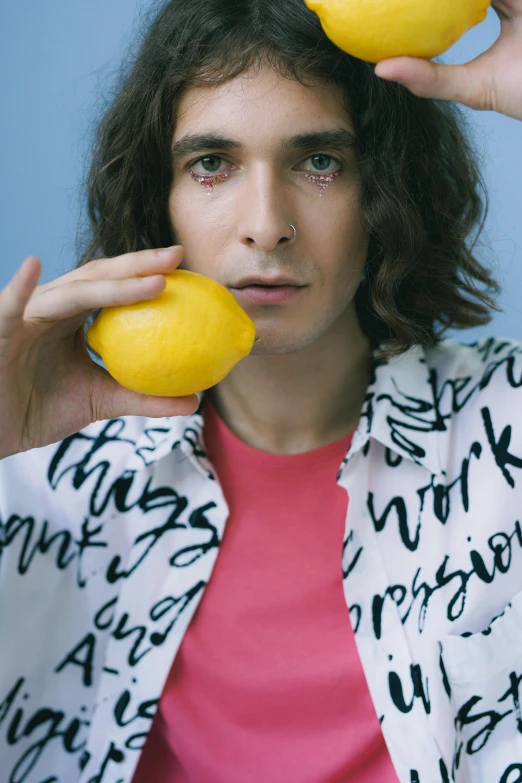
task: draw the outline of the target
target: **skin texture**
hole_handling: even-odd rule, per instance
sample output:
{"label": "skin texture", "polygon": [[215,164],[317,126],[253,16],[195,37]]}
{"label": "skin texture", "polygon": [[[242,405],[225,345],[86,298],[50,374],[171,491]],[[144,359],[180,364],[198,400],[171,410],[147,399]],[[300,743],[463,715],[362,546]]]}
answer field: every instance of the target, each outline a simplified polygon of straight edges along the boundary
{"label": "skin texture", "polygon": [[[255,323],[260,338],[253,350],[209,395],[222,417],[236,435],[254,447],[274,453],[300,453],[340,439],[357,425],[368,381],[369,343],[360,330],[353,300],[361,279],[368,247],[368,236],[361,219],[359,178],[355,151],[323,148],[281,151],[281,139],[294,134],[336,128],[354,129],[339,88],[316,84],[306,86],[263,66],[216,88],[193,88],[185,93],[179,107],[173,143],[189,133],[218,133],[242,142],[243,150],[210,149],[177,159],[169,201],[169,213],[176,241],[186,249],[181,268],[208,275],[227,287],[250,275],[290,275],[307,286],[294,301],[275,305],[242,304]],[[231,173],[208,195],[206,187],[193,180],[189,168],[199,174]],[[316,174],[338,171],[340,162],[344,171],[319,195],[319,186],[305,177],[304,172]],[[289,243],[292,233],[289,222],[297,227],[296,239]]]}

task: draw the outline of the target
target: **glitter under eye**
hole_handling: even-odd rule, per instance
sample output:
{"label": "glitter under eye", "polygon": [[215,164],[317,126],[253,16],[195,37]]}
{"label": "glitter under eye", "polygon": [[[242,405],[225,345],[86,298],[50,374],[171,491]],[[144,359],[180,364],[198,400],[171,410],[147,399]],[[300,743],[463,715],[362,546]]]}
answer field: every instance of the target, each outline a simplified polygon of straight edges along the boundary
{"label": "glitter under eye", "polygon": [[315,183],[319,185],[320,190],[319,195],[321,197],[324,190],[332,182],[341,174],[341,170],[330,174],[314,174],[310,172],[305,172],[305,175],[308,180]]}
{"label": "glitter under eye", "polygon": [[[227,172],[216,175],[200,175],[193,171],[189,171],[192,177],[198,183],[206,186],[208,196],[212,195],[213,186],[219,184],[225,180],[233,172]],[[311,172],[304,172],[305,176],[309,181],[319,185],[319,196],[321,197],[324,191],[341,173],[341,170],[330,174],[315,174]]]}
{"label": "glitter under eye", "polygon": [[194,180],[200,184],[204,184],[207,188],[208,196],[211,196],[213,186],[222,182],[229,176],[231,172],[226,172],[221,174],[215,175],[209,175],[205,176],[199,175],[195,172],[191,171],[191,175]]}

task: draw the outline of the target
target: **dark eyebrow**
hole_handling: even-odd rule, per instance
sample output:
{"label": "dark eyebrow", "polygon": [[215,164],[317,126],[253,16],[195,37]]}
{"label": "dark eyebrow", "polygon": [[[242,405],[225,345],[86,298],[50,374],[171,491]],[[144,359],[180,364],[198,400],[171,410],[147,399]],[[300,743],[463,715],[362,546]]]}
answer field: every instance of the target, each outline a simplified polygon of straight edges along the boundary
{"label": "dark eyebrow", "polygon": [[[341,150],[357,150],[357,143],[355,135],[346,129],[331,129],[299,134],[282,139],[281,147],[282,151],[317,148],[333,148]],[[223,136],[218,133],[209,132],[202,134],[187,134],[172,145],[172,156],[175,160],[210,149],[229,150],[236,150],[240,151],[244,148],[241,142]]]}

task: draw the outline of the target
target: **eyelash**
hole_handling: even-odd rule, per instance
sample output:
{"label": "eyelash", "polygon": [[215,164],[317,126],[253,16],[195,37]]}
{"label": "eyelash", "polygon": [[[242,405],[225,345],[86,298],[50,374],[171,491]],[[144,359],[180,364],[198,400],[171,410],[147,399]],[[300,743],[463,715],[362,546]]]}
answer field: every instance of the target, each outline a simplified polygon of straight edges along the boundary
{"label": "eyelash", "polygon": [[[329,174],[321,175],[320,173],[304,172],[305,176],[312,182],[324,187],[329,184],[343,172],[344,168],[342,162],[330,154],[324,153],[315,153],[309,156],[305,160],[316,157],[326,157],[337,163],[339,167],[338,170]],[[191,168],[201,161],[208,158],[214,158],[223,159],[221,155],[205,155],[193,161],[189,166],[189,170],[194,180],[203,185],[210,187],[221,183],[229,176],[231,172],[214,175],[200,175]]]}

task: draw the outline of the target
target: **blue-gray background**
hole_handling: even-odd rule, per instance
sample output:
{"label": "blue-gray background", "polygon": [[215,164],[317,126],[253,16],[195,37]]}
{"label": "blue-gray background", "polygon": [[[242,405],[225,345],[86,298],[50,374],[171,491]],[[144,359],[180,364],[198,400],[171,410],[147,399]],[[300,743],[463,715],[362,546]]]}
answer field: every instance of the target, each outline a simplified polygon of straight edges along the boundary
{"label": "blue-gray background", "polygon": [[[79,214],[84,208],[80,184],[85,172],[85,158],[103,99],[109,95],[124,53],[132,43],[136,30],[146,27],[157,4],[152,0],[27,0],[23,2],[0,2],[0,70],[3,75],[0,170],[0,222],[2,242],[0,288],[4,286],[27,255],[37,255],[44,265],[40,283],[48,282],[74,267],[75,239]],[[491,203],[480,257],[491,265],[502,287],[500,302],[502,310],[487,327],[451,334],[467,341],[490,333],[522,339],[522,149],[522,123],[494,113],[467,111],[472,120],[474,141],[480,151]],[[470,31],[444,57],[444,61],[453,64],[469,61],[489,47],[499,33],[499,20],[491,9],[484,23]]]}

